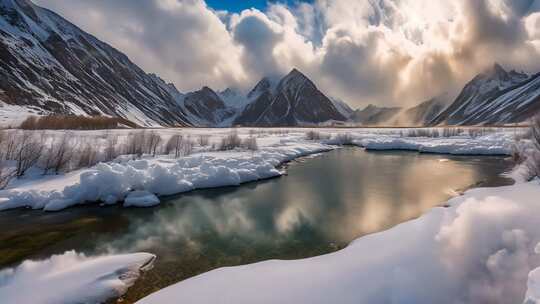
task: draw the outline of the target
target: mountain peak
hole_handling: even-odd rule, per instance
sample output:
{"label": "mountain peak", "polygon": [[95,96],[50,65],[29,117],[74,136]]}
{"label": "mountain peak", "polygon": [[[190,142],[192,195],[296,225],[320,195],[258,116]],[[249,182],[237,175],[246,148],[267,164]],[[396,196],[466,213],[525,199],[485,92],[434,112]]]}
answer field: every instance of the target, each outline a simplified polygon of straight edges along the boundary
{"label": "mountain peak", "polygon": [[493,69],[493,72],[497,74],[504,74],[508,73],[506,71],[499,63],[495,62],[492,69]]}
{"label": "mountain peak", "polygon": [[284,78],[284,79],[297,78],[308,79],[308,77],[296,68],[293,68]]}

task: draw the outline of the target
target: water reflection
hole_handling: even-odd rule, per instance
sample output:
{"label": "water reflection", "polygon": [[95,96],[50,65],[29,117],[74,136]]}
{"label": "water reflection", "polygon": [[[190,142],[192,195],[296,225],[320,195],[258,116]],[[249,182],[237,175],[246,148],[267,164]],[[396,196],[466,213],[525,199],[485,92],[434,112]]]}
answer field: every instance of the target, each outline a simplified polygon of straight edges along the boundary
{"label": "water reflection", "polygon": [[128,232],[121,235],[107,236],[99,241],[99,248],[115,252],[147,250],[176,257],[184,251],[203,252],[216,249],[222,252],[230,250],[239,254],[244,250],[279,248],[296,244],[300,247],[339,247],[362,235],[381,230],[415,217],[447,200],[452,194],[479,182],[489,185],[510,182],[496,175],[507,168],[508,164],[498,158],[483,157],[478,159],[462,157],[445,158],[435,155],[421,155],[414,153],[368,153],[358,149],[344,149],[335,152],[324,154],[301,165],[293,165],[288,170],[290,176],[259,183],[253,183],[242,187],[199,191],[169,199],[165,205],[158,209],[148,209],[131,216]]}
{"label": "water reflection", "polygon": [[[357,148],[348,148],[320,155],[301,164],[292,164],[288,169],[288,176],[263,182],[247,184],[241,187],[203,190],[171,198],[159,207],[147,209],[97,208],[77,208],[63,212],[64,222],[92,218],[95,226],[70,234],[68,238],[41,252],[59,251],[63,249],[75,249],[93,253],[146,251],[156,253],[159,257],[154,270],[146,275],[127,295],[127,303],[158,289],[181,280],[217,267],[242,264],[275,258],[284,259],[300,258],[326,253],[341,248],[360,236],[387,228],[417,216],[448,199],[451,194],[480,182],[487,186],[511,183],[497,175],[509,168],[510,164],[497,157],[453,157],[401,152],[385,152],[369,153]],[[29,219],[28,226],[33,221],[39,222],[38,236],[47,232],[49,220],[38,214]]]}

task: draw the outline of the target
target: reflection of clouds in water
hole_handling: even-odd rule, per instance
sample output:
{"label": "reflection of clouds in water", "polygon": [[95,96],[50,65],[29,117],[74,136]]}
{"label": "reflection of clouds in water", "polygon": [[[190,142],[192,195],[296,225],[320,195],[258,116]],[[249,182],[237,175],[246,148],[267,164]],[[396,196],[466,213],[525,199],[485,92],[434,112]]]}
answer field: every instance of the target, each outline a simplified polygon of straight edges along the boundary
{"label": "reflection of clouds in water", "polygon": [[124,237],[109,244],[109,250],[116,251],[120,249],[141,250],[148,248],[161,246],[166,243],[179,242],[193,249],[198,248],[200,244],[196,237],[205,233],[214,233],[220,236],[225,236],[233,234],[239,234],[256,236],[255,226],[247,211],[245,202],[239,198],[225,203],[221,201],[216,202],[206,199],[199,198],[195,203],[187,204],[173,204],[168,208],[158,210],[150,219],[138,220],[131,224],[129,234]]}
{"label": "reflection of clouds in water", "polygon": [[355,148],[332,152],[304,163],[291,166],[287,177],[227,190],[207,190],[184,195],[157,209],[148,209],[153,214],[133,218],[127,233],[108,244],[108,249],[113,252],[124,251],[151,250],[156,247],[169,247],[181,250],[196,250],[224,244],[242,244],[252,248],[261,245],[277,248],[287,241],[313,242],[319,244],[333,242],[345,244],[362,235],[382,230],[417,216],[449,198],[448,189],[464,188],[482,176],[478,172],[488,165],[479,166],[452,160],[440,162],[438,156],[409,153],[367,153]]}

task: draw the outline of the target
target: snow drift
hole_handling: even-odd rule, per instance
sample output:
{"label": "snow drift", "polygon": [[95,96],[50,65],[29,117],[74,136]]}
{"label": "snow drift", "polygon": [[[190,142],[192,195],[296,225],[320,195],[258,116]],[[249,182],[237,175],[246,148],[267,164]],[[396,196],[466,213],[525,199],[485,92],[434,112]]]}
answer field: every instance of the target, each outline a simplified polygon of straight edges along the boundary
{"label": "snow drift", "polygon": [[138,278],[141,272],[150,269],[156,256],[146,253],[141,253],[96,257],[90,257],[71,251],[60,255],[55,255],[48,259],[39,261],[26,261],[17,267],[0,271],[0,298],[2,303],[35,304],[91,303],[100,303],[112,298],[122,296],[127,290]]}

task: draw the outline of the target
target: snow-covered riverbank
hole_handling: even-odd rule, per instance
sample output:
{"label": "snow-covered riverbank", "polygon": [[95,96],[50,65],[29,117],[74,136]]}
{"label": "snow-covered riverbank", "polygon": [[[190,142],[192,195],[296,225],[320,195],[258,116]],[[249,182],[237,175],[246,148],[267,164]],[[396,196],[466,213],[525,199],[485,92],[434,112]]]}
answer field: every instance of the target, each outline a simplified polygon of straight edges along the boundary
{"label": "snow-covered riverbank", "polygon": [[[306,134],[310,129],[239,129],[240,137],[256,137],[259,148],[256,152],[238,149],[230,151],[212,151],[202,146],[195,147],[192,155],[175,159],[169,155],[145,156],[134,161],[131,157],[118,157],[115,162],[101,163],[91,168],[78,170],[64,174],[52,176],[31,176],[14,181],[6,190],[0,191],[0,210],[22,207],[55,211],[79,204],[97,202],[107,205],[125,201],[125,206],[151,206],[159,203],[158,196],[176,194],[201,188],[228,186],[234,186],[247,182],[278,176],[283,174],[275,168],[282,163],[299,157],[331,150],[341,144],[339,134],[346,134],[352,144],[371,150],[391,150],[395,149],[434,153],[460,154],[509,155],[511,151],[515,130],[501,129],[489,134],[474,138],[465,134],[449,137],[403,137],[403,130],[389,129],[316,129],[323,139],[317,140],[306,140]],[[222,138],[228,135],[231,131],[220,129],[188,129],[182,130],[165,129],[157,130],[165,139],[181,131],[184,136],[193,138],[205,136],[209,142],[217,143]],[[104,136],[103,131],[79,131],[74,136],[92,139],[98,147],[106,143],[100,143]],[[115,134],[122,142],[128,135],[128,130],[115,130]],[[61,136],[60,131],[49,131],[48,137]]]}
{"label": "snow-covered riverbank", "polygon": [[22,304],[31,303],[49,304],[68,303],[102,303],[109,299],[122,296],[127,290],[139,277],[142,271],[149,270],[156,256],[146,253],[90,257],[71,251],[60,255],[55,255],[46,260],[26,261],[15,268],[11,268],[0,271],[0,303],[18,303]]}
{"label": "snow-covered riverbank", "polygon": [[383,232],[360,238],[341,251],[330,254],[302,260],[286,261],[268,261],[250,265],[218,269],[184,281],[155,293],[140,301],[141,304],[162,304],[182,302],[193,303],[424,303],[522,303],[529,283],[528,303],[538,303],[538,270],[531,271],[540,265],[540,247],[539,212],[540,182],[536,181],[497,188],[472,189],[462,196],[450,199],[448,208],[436,208],[418,219],[410,221]]}
{"label": "snow-covered riverbank", "polygon": [[[273,303],[519,303],[539,303],[540,232],[537,228],[540,221],[539,207],[540,181],[535,181],[497,188],[474,189],[447,202],[448,208],[435,208],[418,219],[404,223],[389,230],[360,238],[341,251],[308,259],[289,261],[270,261],[249,265],[218,269],[181,282],[142,299],[140,303]],[[99,201],[106,203],[122,202],[131,206],[150,206],[159,202],[157,195],[167,195],[206,187],[229,186],[282,174],[275,166],[295,158],[337,148],[337,133],[348,133],[352,144],[372,150],[402,149],[429,153],[507,155],[511,153],[515,130],[504,130],[474,138],[464,135],[449,137],[405,137],[395,130],[347,130],[333,129],[317,130],[332,139],[306,140],[304,128],[285,132],[261,133],[258,138],[259,151],[206,151],[199,147],[189,156],[176,159],[168,156],[146,157],[136,160],[122,156],[115,161],[61,175],[21,179],[15,182],[6,190],[0,191],[0,210],[24,206],[48,210],[59,210],[76,204]],[[86,288],[82,299],[102,299],[121,295],[131,283],[118,283],[119,269],[138,269],[148,261],[128,263],[137,267],[124,267],[123,257],[110,267],[74,253],[67,253],[66,259],[73,260],[73,269],[80,267],[89,271],[89,275],[83,274],[84,280],[75,280],[73,288],[50,283],[47,294],[70,299],[74,291],[99,277],[113,280],[97,280],[98,284],[106,283],[107,288]],[[26,262],[17,268],[0,273],[0,296],[6,294],[22,303],[27,299],[15,292],[43,277],[62,271],[39,266],[61,258],[54,257],[42,262]],[[193,136],[208,135],[214,142],[228,133],[209,129],[188,130]],[[37,265],[38,272],[26,275],[29,265]],[[246,137],[252,131],[240,130],[240,135]],[[87,136],[99,136],[98,132],[88,132]]]}

